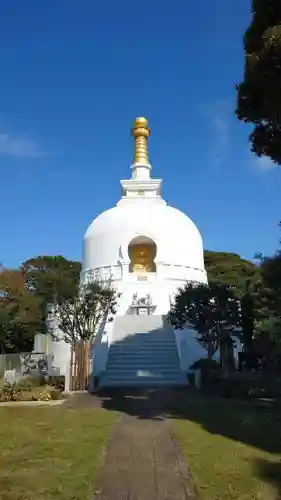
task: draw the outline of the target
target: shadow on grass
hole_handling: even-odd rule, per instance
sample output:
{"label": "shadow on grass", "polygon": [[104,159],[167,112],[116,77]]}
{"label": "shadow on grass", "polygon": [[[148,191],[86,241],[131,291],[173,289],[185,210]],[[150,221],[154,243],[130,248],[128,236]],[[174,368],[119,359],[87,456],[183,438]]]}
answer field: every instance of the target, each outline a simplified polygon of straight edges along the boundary
{"label": "shadow on grass", "polygon": [[[82,397],[76,399],[78,407],[83,404],[101,407],[109,411],[117,411],[142,419],[160,420],[166,418],[188,420],[196,423],[209,433],[228,438],[272,454],[281,454],[281,408],[276,406],[268,407],[256,407],[248,401],[240,401],[215,397],[203,396],[190,388],[185,387],[176,389],[130,388],[122,388],[100,391],[98,395]],[[114,345],[115,352],[119,352],[119,358],[129,359],[128,365],[133,373],[147,370],[146,360],[141,356],[135,356],[133,367],[129,357],[130,352],[136,353],[139,346],[139,337],[129,336]],[[279,481],[280,473],[279,465],[274,462],[253,464],[256,472],[262,480],[274,483],[281,488]],[[155,376],[161,376],[161,368],[157,369],[157,351],[155,346],[161,339],[161,328],[143,336],[143,342],[151,342],[151,359],[155,360]]]}
{"label": "shadow on grass", "polygon": [[255,464],[255,469],[258,476],[264,481],[271,484],[276,488],[278,492],[278,496],[276,500],[281,500],[281,460],[278,462],[269,461],[265,460],[258,460]]}
{"label": "shadow on grass", "polygon": [[[238,402],[232,399],[213,398],[200,396],[197,392],[185,386],[181,389],[173,390],[149,389],[124,389],[108,390],[100,393],[100,401],[103,407],[109,410],[120,411],[143,419],[147,418],[160,419],[165,417],[187,419],[198,423],[210,433],[217,434],[242,442],[273,453],[281,452],[281,412],[274,408],[255,408],[248,402]],[[146,333],[141,333],[137,335],[128,335],[111,346],[120,361],[124,359],[125,370],[129,367],[133,377],[137,372],[145,372],[147,368],[146,356],[136,355],[141,346],[145,344],[150,345],[150,359],[155,361],[152,370],[154,377],[164,377],[165,368],[158,365],[157,353],[161,342],[167,340],[161,329],[156,329]],[[134,353],[134,362],[130,361],[129,353]],[[147,383],[143,377],[143,384]],[[120,369],[118,363],[116,370]],[[121,374],[123,369],[121,365]]]}
{"label": "shadow on grass", "polygon": [[279,407],[271,407],[267,408],[257,407],[248,402],[236,401],[229,399],[202,396],[196,392],[186,389],[163,390],[157,389],[118,389],[112,390],[100,391],[99,396],[102,407],[108,410],[120,411],[141,419],[162,419],[168,417],[174,419],[186,419],[198,423],[210,433],[224,436],[258,448],[271,453],[281,453],[281,412]]}
{"label": "shadow on grass", "polygon": [[[212,434],[222,436],[267,452],[277,455],[281,455],[281,408],[276,406],[266,407],[256,406],[250,402],[204,396],[193,390],[188,388],[171,390],[149,389],[127,389],[101,391],[99,395],[99,400],[102,407],[110,411],[119,411],[140,419],[160,420],[166,418],[188,420],[199,424],[203,429]],[[281,500],[281,461],[279,462],[273,457],[272,461],[261,460],[252,464],[255,475],[265,482],[271,484],[278,489],[279,493],[277,498]]]}

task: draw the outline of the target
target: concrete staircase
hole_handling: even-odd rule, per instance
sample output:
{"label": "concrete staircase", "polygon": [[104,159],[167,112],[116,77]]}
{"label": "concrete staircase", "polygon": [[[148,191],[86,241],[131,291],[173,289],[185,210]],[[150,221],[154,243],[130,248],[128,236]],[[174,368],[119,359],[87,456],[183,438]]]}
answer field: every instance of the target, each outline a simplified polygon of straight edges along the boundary
{"label": "concrete staircase", "polygon": [[150,387],[162,385],[163,386],[178,386],[187,384],[187,379],[180,367],[179,358],[173,329],[163,316],[152,315],[150,316],[142,316],[126,315],[115,318],[113,334],[113,339],[109,351],[106,370],[102,375],[100,381],[100,387],[122,387],[129,386]]}

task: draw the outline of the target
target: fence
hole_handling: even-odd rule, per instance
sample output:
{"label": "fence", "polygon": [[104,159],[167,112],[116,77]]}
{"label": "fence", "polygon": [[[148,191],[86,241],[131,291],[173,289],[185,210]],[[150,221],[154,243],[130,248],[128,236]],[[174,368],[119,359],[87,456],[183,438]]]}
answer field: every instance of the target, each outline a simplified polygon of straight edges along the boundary
{"label": "fence", "polygon": [[6,371],[14,370],[17,378],[26,375],[38,375],[43,373],[51,375],[53,374],[52,363],[52,355],[47,355],[43,353],[15,353],[11,354],[0,354],[0,378],[3,378]]}
{"label": "fence", "polygon": [[[57,368],[53,366],[53,354],[40,353],[24,353],[4,354],[0,355],[0,379],[4,378],[6,372],[10,372],[9,376],[14,380],[18,380],[22,377],[27,375],[32,376],[38,376],[43,375],[56,376],[59,374]],[[66,391],[79,391],[88,389],[89,381],[89,377],[92,371],[92,345],[88,342],[79,342],[71,347],[70,356],[65,382]]]}

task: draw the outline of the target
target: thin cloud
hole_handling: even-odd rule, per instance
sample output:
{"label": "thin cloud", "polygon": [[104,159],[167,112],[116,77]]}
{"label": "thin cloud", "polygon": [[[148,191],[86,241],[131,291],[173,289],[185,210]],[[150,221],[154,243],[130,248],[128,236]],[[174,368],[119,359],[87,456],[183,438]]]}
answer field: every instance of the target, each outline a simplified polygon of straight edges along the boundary
{"label": "thin cloud", "polygon": [[254,167],[259,170],[265,172],[271,171],[279,167],[279,165],[273,162],[269,157],[264,156],[262,157],[256,157],[254,160]]}
{"label": "thin cloud", "polygon": [[5,156],[10,156],[20,158],[36,158],[44,156],[44,154],[35,142],[27,138],[21,137],[12,136],[6,133],[0,133],[0,155]]}
{"label": "thin cloud", "polygon": [[228,123],[224,116],[218,114],[218,115],[213,117],[214,136],[215,135],[213,147],[211,153],[213,159],[216,164],[220,164],[223,160],[228,146],[229,138],[229,130]]}
{"label": "thin cloud", "polygon": [[[229,160],[233,159],[236,131],[237,120],[233,111],[234,107],[233,103],[230,98],[229,100],[220,100],[204,108],[203,111],[209,122],[210,138],[210,148],[209,153],[212,164],[218,167],[225,163]],[[240,163],[242,164],[249,165],[256,170],[262,172],[270,172],[281,166],[272,161],[270,158],[265,156],[261,157],[253,156],[249,149],[245,149],[237,144],[236,150],[240,152]],[[249,143],[247,141],[247,148],[249,147]]]}
{"label": "thin cloud", "polygon": [[219,165],[224,161],[229,149],[230,143],[230,129],[231,121],[230,117],[231,107],[231,102],[226,100],[221,100],[216,103],[207,110],[207,116],[208,114],[211,129],[211,133],[212,143],[210,153],[211,159],[214,164]]}

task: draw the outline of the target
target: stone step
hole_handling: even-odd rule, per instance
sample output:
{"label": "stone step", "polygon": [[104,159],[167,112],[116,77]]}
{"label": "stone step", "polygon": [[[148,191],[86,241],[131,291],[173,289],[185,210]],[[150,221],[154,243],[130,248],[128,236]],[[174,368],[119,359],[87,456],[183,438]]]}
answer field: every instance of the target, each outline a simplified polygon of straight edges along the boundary
{"label": "stone step", "polygon": [[113,337],[114,343],[111,344],[108,355],[106,370],[101,376],[100,383],[101,387],[127,387],[142,386],[151,387],[159,385],[166,386],[181,386],[187,384],[187,379],[180,367],[180,363],[176,341],[173,329],[169,326],[161,316],[157,317],[153,316],[149,317],[130,317],[126,316],[118,319]]}
{"label": "stone step", "polygon": [[145,337],[142,335],[133,335],[129,336],[123,337],[119,339],[114,339],[114,343],[119,343],[125,342],[129,343],[138,342],[149,342],[164,343],[166,342],[170,344],[174,344],[176,340],[172,337],[157,337],[149,335]]}
{"label": "stone step", "polygon": [[144,353],[154,352],[157,353],[174,353],[178,354],[177,346],[161,347],[161,345],[157,346],[145,346],[141,345],[137,346],[127,346],[123,345],[125,346],[114,347],[116,348],[111,347],[109,350],[109,354],[116,354],[128,352],[128,353],[135,352],[137,352],[136,353],[140,351]]}
{"label": "stone step", "polygon": [[107,380],[125,380],[129,379],[130,380],[135,378],[139,379],[144,380],[148,378],[169,380],[177,378],[182,378],[184,375],[182,371],[178,370],[169,371],[137,370],[123,370],[111,372],[107,370],[103,377]]}
{"label": "stone step", "polygon": [[114,387],[134,387],[138,386],[143,387],[150,387],[163,385],[164,387],[169,386],[173,387],[182,386],[186,385],[187,383],[186,379],[177,379],[173,380],[167,379],[149,379],[141,380],[136,378],[134,379],[103,380],[105,381],[101,380],[100,387],[102,388],[109,387],[107,388]]}
{"label": "stone step", "polygon": [[108,367],[110,364],[129,363],[127,362],[136,363],[144,363],[142,362],[161,364],[179,364],[179,357],[174,354],[164,355],[166,356],[160,355],[154,356],[152,352],[150,355],[143,355],[139,354],[134,355],[132,354],[116,355],[112,355],[108,357],[107,363]]}
{"label": "stone step", "polygon": [[136,354],[140,353],[143,355],[149,355],[147,354],[152,353],[155,355],[164,355],[173,354],[177,356],[178,356],[178,352],[176,348],[168,348],[144,347],[140,346],[133,349],[129,349],[124,347],[123,349],[110,349],[108,355],[108,356],[113,355],[129,354],[136,353]]}
{"label": "stone step", "polygon": [[118,362],[125,363],[129,361],[136,363],[144,363],[142,362],[153,363],[155,362],[167,364],[166,363],[172,364],[176,363],[179,364],[179,357],[175,354],[172,353],[163,355],[160,354],[154,355],[154,353],[147,354],[143,354],[139,353],[134,355],[130,353],[131,354],[123,353],[125,354],[112,355],[107,358],[107,365]]}
{"label": "stone step", "polygon": [[130,367],[134,368],[136,366],[141,366],[154,367],[158,369],[160,367],[171,367],[175,366],[178,367],[179,363],[178,358],[170,359],[171,358],[165,359],[159,359],[155,360],[152,358],[148,359],[144,358],[132,358],[134,359],[128,358],[125,359],[123,358],[111,360],[108,364],[108,368],[117,368],[120,366],[125,366],[126,368]]}
{"label": "stone step", "polygon": [[132,384],[132,385],[136,385],[159,384],[164,384],[162,385],[171,384],[175,385],[180,384],[186,384],[186,379],[180,377],[168,378],[157,378],[153,377],[139,378],[135,377],[131,378],[127,378],[123,377],[125,378],[121,378],[115,379],[109,378],[101,379],[100,385],[101,387],[108,386],[118,385],[120,386]]}
{"label": "stone step", "polygon": [[168,344],[162,343],[154,343],[150,342],[152,343],[123,343],[117,344],[110,346],[109,350],[113,352],[115,351],[124,350],[133,350],[140,349],[147,350],[154,349],[158,351],[165,350],[172,350],[178,351],[176,346],[175,343]]}
{"label": "stone step", "polygon": [[132,345],[127,345],[123,344],[122,346],[121,344],[117,346],[111,346],[109,352],[125,352],[123,351],[130,352],[134,352],[137,350],[141,350],[144,352],[148,352],[152,350],[156,352],[173,352],[173,351],[177,352],[177,348],[175,345],[167,346],[159,344],[159,345],[148,344]]}
{"label": "stone step", "polygon": [[[144,330],[138,329],[137,331],[135,330],[131,332],[128,331],[129,335],[135,337],[141,337],[162,338],[175,338],[175,335],[173,331],[154,330],[148,329]],[[127,334],[127,332],[126,328],[122,331]]]}
{"label": "stone step", "polygon": [[130,360],[126,361],[122,360],[115,362],[107,364],[107,370],[112,369],[119,369],[123,367],[125,369],[145,368],[152,369],[163,369],[163,367],[180,369],[179,362],[175,360],[171,361],[167,360],[155,362],[152,360],[145,360]]}
{"label": "stone step", "polygon": [[141,374],[137,376],[142,376],[141,373],[143,373],[143,376],[148,376],[147,374],[158,376],[163,376],[172,374],[177,373],[177,374],[182,373],[180,368],[177,366],[173,366],[151,367],[144,367],[139,365],[134,367],[128,367],[122,366],[116,367],[108,367],[106,371],[107,374],[118,374],[119,377],[124,373],[129,376],[130,374],[133,376],[139,373]]}
{"label": "stone step", "polygon": [[123,335],[121,338],[115,337],[112,341],[113,344],[118,343],[146,343],[150,342],[159,343],[175,343],[175,338],[166,336],[162,337],[151,336],[151,334],[149,334],[146,338],[142,335],[133,335],[129,336]]}
{"label": "stone step", "polygon": [[109,357],[107,361],[107,367],[111,364],[128,363],[133,363],[137,364],[147,362],[145,363],[158,364],[167,364],[172,365],[176,364],[179,365],[179,360],[178,356],[174,355],[164,355],[166,356],[158,355],[157,357],[152,355],[147,356],[145,355],[124,355]]}
{"label": "stone step", "polygon": [[176,348],[163,349],[159,348],[160,349],[154,348],[146,348],[138,347],[140,348],[132,349],[110,349],[108,355],[109,356],[117,356],[126,354],[130,355],[135,353],[136,354],[141,353],[141,355],[148,355],[151,353],[155,354],[160,355],[166,356],[171,354],[176,356],[177,358],[178,356],[178,352]]}
{"label": "stone step", "polygon": [[155,367],[151,366],[139,365],[134,367],[132,366],[116,366],[107,368],[106,373],[110,374],[110,375],[114,374],[118,375],[118,377],[122,375],[122,373],[131,374],[133,375],[137,373],[156,373],[167,375],[175,373],[181,373],[180,369],[177,365],[166,367],[168,366],[159,366]]}

